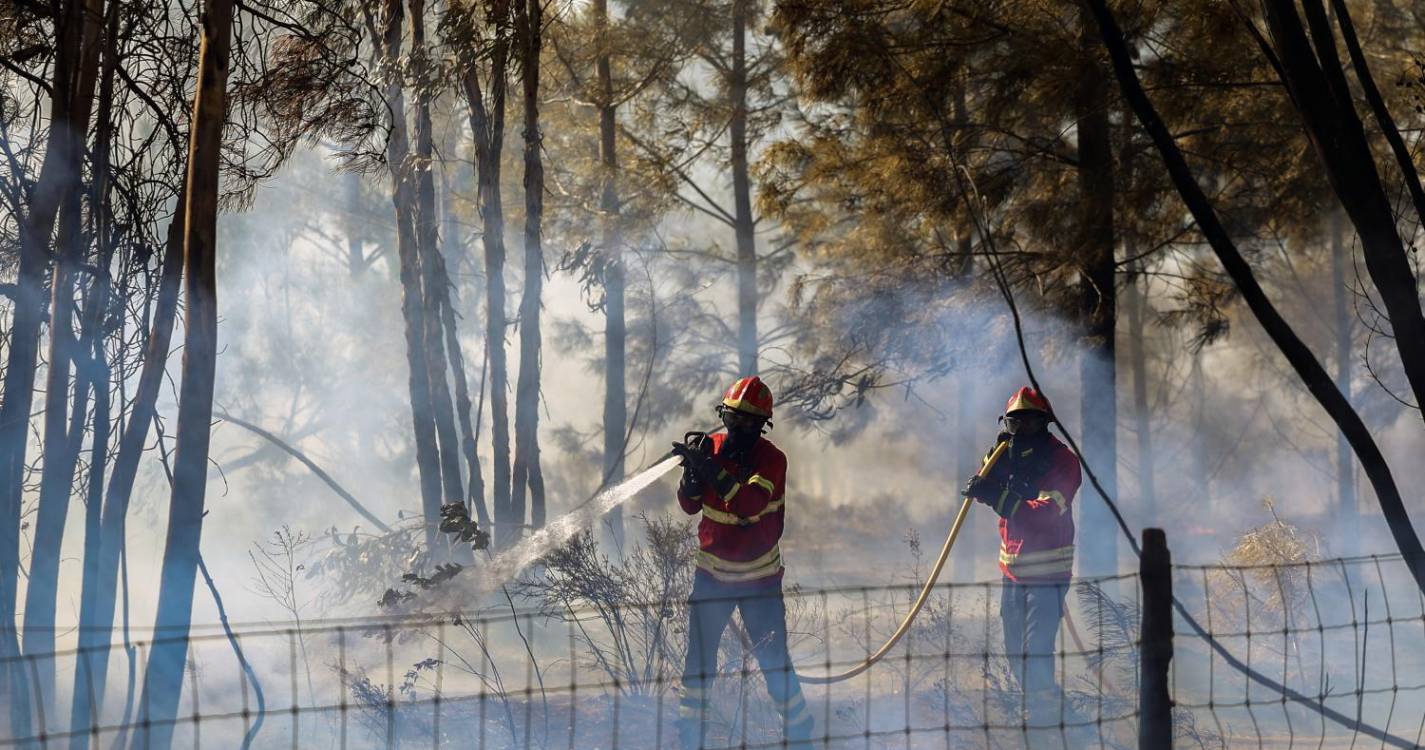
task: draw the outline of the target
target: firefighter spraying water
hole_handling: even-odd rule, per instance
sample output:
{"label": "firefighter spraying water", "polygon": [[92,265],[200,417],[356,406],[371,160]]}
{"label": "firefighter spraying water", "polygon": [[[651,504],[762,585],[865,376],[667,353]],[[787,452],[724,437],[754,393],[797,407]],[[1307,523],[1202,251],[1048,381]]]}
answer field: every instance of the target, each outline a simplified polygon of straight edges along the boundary
{"label": "firefighter spraying water", "polygon": [[672,449],[683,459],[684,470],[676,496],[687,514],[702,513],[698,531],[697,569],[689,604],[688,647],[678,714],[679,743],[684,750],[700,749],[706,736],[710,690],[717,671],[717,654],[721,637],[735,610],[740,612],[775,706],[782,718],[786,742],[793,748],[809,748],[814,722],[788,655],[785,609],[781,589],[783,569],[779,543],[784,527],[784,489],[788,463],[784,454],[762,435],[772,416],[773,399],[770,389],[756,376],[740,378],[725,393],[717,411],[727,432],[719,434],[690,433]]}

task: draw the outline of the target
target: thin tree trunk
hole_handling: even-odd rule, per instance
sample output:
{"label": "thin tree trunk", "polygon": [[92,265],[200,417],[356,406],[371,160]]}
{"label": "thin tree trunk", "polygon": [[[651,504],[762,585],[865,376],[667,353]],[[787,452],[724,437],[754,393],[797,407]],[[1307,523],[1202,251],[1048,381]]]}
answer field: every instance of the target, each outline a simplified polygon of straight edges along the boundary
{"label": "thin tree trunk", "polygon": [[1190,399],[1192,433],[1190,445],[1193,464],[1193,474],[1191,479],[1198,488],[1204,499],[1210,502],[1212,498],[1212,479],[1207,450],[1206,393],[1205,375],[1203,369],[1203,351],[1198,349],[1192,352],[1191,369],[1189,375]]}
{"label": "thin tree trunk", "polygon": [[731,162],[733,182],[738,294],[737,298],[739,371],[742,376],[758,373],[757,288],[757,259],[755,239],[755,219],[752,213],[747,130],[748,109],[747,100],[746,29],[749,11],[748,0],[732,0],[733,44],[729,90],[731,109],[730,134]]}
{"label": "thin tree trunk", "polygon": [[363,235],[359,228],[358,218],[361,214],[361,176],[355,172],[348,172],[342,179],[344,184],[347,216],[343,223],[347,231],[347,263],[349,276],[354,279],[361,277],[369,266],[365,254],[365,244]]}
{"label": "thin tree trunk", "polygon": [[504,274],[505,257],[503,216],[500,189],[500,156],[503,145],[504,114],[508,55],[508,8],[500,3],[491,19],[495,36],[490,55],[490,107],[486,107],[476,65],[472,64],[464,73],[462,85],[470,110],[470,122],[475,145],[478,200],[482,223],[486,285],[486,329],[489,369],[492,436],[492,491],[495,529],[493,537],[496,550],[509,546],[519,535],[519,520],[512,517],[510,505],[510,448],[508,414],[508,373],[504,337],[506,324]]}
{"label": "thin tree trunk", "polygon": [[[117,66],[117,33],[120,3],[111,3],[107,10],[102,76],[98,101],[99,130],[94,156],[94,185],[91,202],[96,241],[101,249],[94,299],[90,300],[83,325],[90,362],[84,367],[93,369],[88,379],[93,386],[94,406],[92,438],[84,523],[84,537],[81,591],[81,620],[85,607],[83,583],[96,579],[101,557],[101,537],[104,484],[112,425],[110,409],[110,390],[111,372],[106,354],[104,321],[111,292],[111,267],[117,242],[111,222],[112,213],[109,192],[111,146],[113,131],[112,115],[113,95]],[[84,750],[83,733],[89,730],[92,692],[87,680],[74,682],[71,700],[70,745],[73,750]],[[82,689],[86,694],[82,720],[75,722],[77,695]],[[80,650],[76,655],[76,664],[87,661],[90,655],[82,649],[85,640],[81,621]]]}
{"label": "thin tree trunk", "polygon": [[79,187],[84,128],[75,129],[74,112],[75,72],[82,47],[83,0],[65,0],[56,6],[56,45],[49,127],[43,164],[33,193],[28,215],[19,218],[20,248],[13,316],[4,381],[4,398],[0,405],[0,556],[0,658],[6,666],[0,685],[0,701],[9,707],[10,736],[21,737],[30,735],[30,701],[28,677],[19,659],[20,651],[15,619],[20,562],[19,549],[20,516],[29,442],[28,428],[33,401],[40,328],[44,313],[43,291],[51,237],[62,198]]}
{"label": "thin tree trunk", "polygon": [[[464,504],[465,496],[460,467],[461,453],[447,375],[441,300],[447,293],[438,234],[439,218],[436,206],[432,127],[427,89],[418,88],[415,97],[415,159],[412,165],[416,181],[416,224],[423,292],[423,340],[430,398],[438,442],[438,452],[443,491],[441,498],[443,504]],[[427,66],[424,22],[425,0],[409,0],[413,54],[417,80],[425,80]],[[441,535],[439,543],[446,547],[442,555],[449,555],[449,538]]]}
{"label": "thin tree trunk", "polygon": [[[1114,180],[1108,105],[1109,82],[1094,54],[1097,47],[1096,28],[1087,9],[1081,8],[1080,52],[1083,61],[1074,102],[1078,136],[1078,178],[1084,242],[1079,254],[1082,265],[1078,307],[1084,335],[1080,363],[1084,458],[1095,467],[1106,492],[1117,495],[1117,430],[1115,333],[1117,311],[1114,252],[1115,233],[1113,212]],[[1080,575],[1112,575],[1117,573],[1117,534],[1088,532],[1078,539]],[[1083,497],[1094,493],[1082,491],[1079,512],[1081,529],[1096,530],[1112,528],[1112,518],[1102,500]]]}
{"label": "thin tree trunk", "polygon": [[1254,315],[1315,398],[1348,439],[1376,493],[1385,520],[1419,588],[1425,593],[1425,550],[1415,532],[1390,469],[1368,429],[1314,355],[1275,308],[1257,282],[1251,268],[1235,246],[1166,127],[1139,82],[1125,40],[1104,0],[1087,0],[1100,26],[1124,95],[1161,153],[1171,179],[1207,240]]}
{"label": "thin tree trunk", "polygon": [[[81,198],[84,193],[77,184],[61,200],[58,217],[54,273],[51,284],[50,334],[44,419],[44,459],[24,614],[24,646],[35,680],[36,700],[48,710],[57,702],[55,692],[55,622],[61,549],[88,406],[87,378],[73,378],[74,396],[73,415],[69,403],[72,368],[79,346],[74,330],[76,277],[85,254]],[[81,148],[90,122],[102,44],[104,11],[102,0],[86,0],[82,30],[81,51],[70,108],[70,125]]]}
{"label": "thin tree trunk", "polygon": [[[467,510],[475,515],[479,524],[488,531],[490,519],[485,500],[485,483],[477,445],[478,433],[473,425],[478,422],[478,416],[472,420],[472,405],[464,357],[458,334],[457,317],[455,311],[457,290],[451,281],[448,269],[452,263],[459,268],[459,259],[468,257],[453,214],[452,188],[448,178],[442,180],[441,219],[442,223],[441,240],[443,252],[436,255],[436,272],[439,282],[437,289],[448,357],[455,387],[455,408],[461,435],[462,452],[467,463],[468,475],[466,502]],[[454,144],[448,144],[447,151],[454,152]]]}
{"label": "thin tree trunk", "polygon": [[1129,284],[1128,325],[1128,336],[1130,343],[1130,365],[1133,375],[1134,418],[1137,443],[1139,491],[1143,518],[1148,525],[1158,523],[1154,459],[1152,443],[1151,407],[1148,396],[1148,378],[1144,337],[1144,310],[1146,306],[1148,278],[1142,274],[1141,267]]}
{"label": "thin tree trunk", "polygon": [[442,499],[442,472],[433,410],[425,342],[426,326],[425,303],[422,292],[420,246],[416,228],[416,190],[406,126],[406,111],[400,61],[401,57],[403,10],[401,0],[384,0],[383,54],[389,77],[384,95],[392,117],[387,147],[387,159],[393,182],[393,203],[397,220],[397,244],[410,398],[427,549],[434,555],[442,543],[438,529]]}
{"label": "thin tree trunk", "polygon": [[[625,473],[625,436],[627,428],[626,353],[627,328],[625,306],[626,281],[620,220],[621,206],[618,190],[617,128],[611,69],[611,48],[607,0],[594,0],[599,49],[596,63],[599,104],[599,153],[602,175],[600,228],[605,259],[605,387],[603,407],[603,486],[621,482]],[[616,551],[624,549],[625,533],[621,506],[616,506],[604,518],[611,549]]]}
{"label": "thin tree trunk", "polygon": [[[1352,322],[1348,312],[1347,298],[1350,293],[1346,278],[1346,266],[1350,252],[1345,240],[1342,218],[1339,212],[1333,212],[1330,220],[1331,242],[1331,263],[1335,333],[1336,385],[1348,403],[1351,399]],[[1344,434],[1338,434],[1336,451],[1338,536],[1343,542],[1342,554],[1354,554],[1358,546],[1359,520],[1355,487],[1355,468],[1350,445]]]}
{"label": "thin tree trunk", "polygon": [[[1396,223],[1392,203],[1386,191],[1338,57],[1328,19],[1319,0],[1303,0],[1314,51],[1293,0],[1265,0],[1265,17],[1280,59],[1282,75],[1333,188],[1356,229],[1368,273],[1377,290],[1416,403],[1425,404],[1425,314],[1421,307],[1418,283]],[[1394,127],[1387,112],[1377,112],[1383,126]],[[1413,169],[1404,174],[1407,182],[1414,178]]]}
{"label": "thin tree trunk", "polygon": [[[103,705],[113,623],[116,609],[117,577],[125,541],[127,513],[139,465],[156,411],[156,404],[166,371],[182,276],[186,178],[177,191],[178,200],[167,235],[155,308],[130,415],[122,430],[105,497],[97,542],[98,554],[94,565],[89,563],[89,545],[86,537],[86,563],[82,582],[78,639],[82,658],[77,659],[71,714],[71,731],[88,732]],[[71,737],[72,750],[88,747],[83,734]]]}
{"label": "thin tree trunk", "polygon": [[539,63],[542,17],[541,0],[519,0],[517,15],[521,38],[524,129],[524,188],[526,212],[524,234],[524,288],[520,308],[520,361],[516,394],[516,445],[511,496],[512,513],[517,519],[524,520],[525,490],[527,484],[530,494],[530,523],[533,528],[544,527],[546,513],[538,437],[538,416],[540,389],[541,328],[540,323],[542,288],[544,269],[541,233],[544,182],[538,102]]}
{"label": "thin tree trunk", "polygon": [[234,6],[231,0],[207,0],[201,17],[203,30],[190,147],[184,254],[186,321],[173,483],[157,610],[156,633],[162,635],[150,653],[140,705],[141,724],[135,737],[136,746],[164,750],[170,747],[185,670],[192,603],[204,511],[216,352],[217,317],[215,262],[216,227],[223,127],[226,119],[226,83]]}

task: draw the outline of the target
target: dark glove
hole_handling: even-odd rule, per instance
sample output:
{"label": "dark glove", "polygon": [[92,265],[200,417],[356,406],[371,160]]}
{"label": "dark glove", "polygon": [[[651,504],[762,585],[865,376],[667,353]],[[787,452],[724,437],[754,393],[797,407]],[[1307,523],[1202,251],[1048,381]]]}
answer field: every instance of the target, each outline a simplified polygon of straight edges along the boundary
{"label": "dark glove", "polygon": [[961,493],[965,497],[989,504],[996,502],[1005,490],[1005,485],[998,480],[986,477],[975,475],[967,481]]}
{"label": "dark glove", "polygon": [[704,486],[714,481],[720,469],[712,458],[712,443],[705,433],[689,432],[682,443],[673,443],[671,452],[681,458],[684,469],[684,482]]}

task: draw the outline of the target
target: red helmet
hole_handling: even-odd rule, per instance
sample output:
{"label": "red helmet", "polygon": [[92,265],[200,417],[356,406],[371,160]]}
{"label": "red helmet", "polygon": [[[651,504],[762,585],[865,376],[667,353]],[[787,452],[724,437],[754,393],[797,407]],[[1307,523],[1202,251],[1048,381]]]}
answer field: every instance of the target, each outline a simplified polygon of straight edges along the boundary
{"label": "red helmet", "polygon": [[1053,413],[1048,399],[1031,387],[1027,386],[1018,390],[1009,400],[1005,409],[1006,415],[1016,412],[1029,411],[1035,411],[1043,413],[1047,418],[1052,418]]}
{"label": "red helmet", "polygon": [[756,376],[748,376],[740,379],[727,389],[723,396],[722,405],[730,409],[765,419],[771,419],[773,412],[773,398],[770,389]]}

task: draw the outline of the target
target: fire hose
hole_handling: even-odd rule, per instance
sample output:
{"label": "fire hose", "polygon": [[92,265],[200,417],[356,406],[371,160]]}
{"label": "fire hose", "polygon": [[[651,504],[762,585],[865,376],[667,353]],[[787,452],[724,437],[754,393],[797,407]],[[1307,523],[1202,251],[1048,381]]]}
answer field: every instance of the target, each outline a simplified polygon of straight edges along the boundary
{"label": "fire hose", "polygon": [[[943,546],[920,593],[895,631],[876,651],[848,670],[835,674],[820,676],[798,674],[799,680],[805,684],[821,685],[837,683],[856,677],[881,660],[906,634],[929,598],[956,541],[973,502],[972,498],[966,497],[962,503]],[[1001,441],[986,459],[976,476],[985,477],[1007,450],[1010,443]],[[1075,627],[1069,611],[1065,607],[1063,614],[1069,632],[1080,652],[1087,653]],[[1100,670],[1100,679],[1104,679]]]}
{"label": "fire hose", "polygon": [[[801,682],[808,684],[831,684],[847,680],[863,673],[879,661],[902,639],[929,598],[953,547],[973,502],[972,498],[966,497],[962,503],[943,546],[919,595],[898,627],[881,647],[849,670],[835,674],[822,676],[798,675]],[[1009,442],[1000,442],[986,459],[977,476],[984,477],[1007,450]]]}

